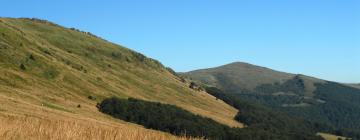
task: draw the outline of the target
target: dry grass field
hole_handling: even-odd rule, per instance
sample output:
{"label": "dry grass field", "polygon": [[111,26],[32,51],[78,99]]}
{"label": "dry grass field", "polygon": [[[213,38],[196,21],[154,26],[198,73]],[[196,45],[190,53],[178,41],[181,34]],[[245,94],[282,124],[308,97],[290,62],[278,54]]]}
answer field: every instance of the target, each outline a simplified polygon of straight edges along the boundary
{"label": "dry grass field", "polygon": [[345,137],[338,136],[330,134],[322,133],[320,133],[316,134],[322,137],[326,140],[347,140],[347,138]]}
{"label": "dry grass field", "polygon": [[[184,83],[165,69],[160,63],[128,49],[94,36],[88,33],[62,27],[46,21],[31,19],[22,19],[0,18],[0,113],[1,119],[0,126],[7,126],[1,128],[1,137],[7,139],[37,138],[52,139],[51,133],[57,136],[53,139],[87,139],[86,135],[95,135],[102,139],[122,138],[128,135],[133,139],[166,139],[179,138],[163,133],[145,129],[139,126],[119,121],[100,113],[96,108],[96,104],[105,98],[113,96],[124,98],[129,97],[175,105],[196,114],[204,116],[233,127],[244,127],[233,119],[237,112],[236,109],[203,92],[194,91],[188,87],[188,83]],[[28,130],[23,132],[17,129]]]}
{"label": "dry grass field", "polygon": [[130,125],[123,124],[109,123],[98,122],[93,120],[74,120],[76,119],[53,120],[53,118],[45,118],[23,117],[7,116],[5,117],[1,117],[0,124],[3,127],[0,127],[0,135],[1,139],[14,140],[57,140],[65,140],[69,139],[74,140],[155,140],[185,140],[191,138],[173,136],[169,134],[163,133],[156,131],[149,130]]}

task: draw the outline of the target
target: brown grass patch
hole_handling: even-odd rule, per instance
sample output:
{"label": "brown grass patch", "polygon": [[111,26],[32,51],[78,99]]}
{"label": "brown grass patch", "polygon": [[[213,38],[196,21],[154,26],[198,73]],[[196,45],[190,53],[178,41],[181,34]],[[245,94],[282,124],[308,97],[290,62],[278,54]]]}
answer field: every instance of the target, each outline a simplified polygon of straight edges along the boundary
{"label": "brown grass patch", "polygon": [[187,140],[191,138],[173,136],[169,134],[146,129],[135,126],[123,125],[103,124],[98,122],[84,121],[75,120],[71,119],[63,119],[51,120],[48,118],[22,117],[14,116],[8,116],[6,117],[0,117],[0,125],[3,127],[0,127],[0,135],[1,139],[12,140],[20,140],[24,139],[33,140],[96,140],[153,140]]}

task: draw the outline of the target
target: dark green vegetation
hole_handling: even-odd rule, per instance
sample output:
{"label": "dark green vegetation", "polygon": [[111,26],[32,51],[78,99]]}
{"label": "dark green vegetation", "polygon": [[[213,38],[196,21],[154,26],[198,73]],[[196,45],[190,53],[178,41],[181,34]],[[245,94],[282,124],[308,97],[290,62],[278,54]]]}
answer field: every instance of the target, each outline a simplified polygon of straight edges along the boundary
{"label": "dark green vegetation", "polygon": [[[302,118],[308,120],[312,122],[320,122],[326,124],[332,128],[331,133],[338,135],[350,137],[354,139],[360,139],[360,90],[358,89],[336,83],[330,82],[322,84],[316,84],[317,90],[313,93],[315,94],[313,98],[305,98],[301,96],[296,95],[288,96],[277,96],[266,94],[257,93],[241,94],[234,94],[234,96],[237,96],[243,99],[259,103],[270,107],[278,111],[284,112],[290,115],[290,116]],[[287,90],[290,86],[285,87],[282,91]],[[276,88],[281,89],[282,85]]]}
{"label": "dark green vegetation", "polygon": [[198,137],[203,137],[213,139],[221,139],[228,140],[235,139],[258,140],[267,140],[271,139],[276,140],[298,140],[296,139],[303,140],[322,139],[315,136],[315,131],[311,131],[318,128],[310,128],[306,123],[294,120],[290,118],[273,113],[265,108],[241,101],[228,96],[215,90],[210,89],[211,94],[244,111],[236,116],[237,121],[245,122],[250,126],[242,129],[236,128],[232,128],[218,123],[210,119],[195,115],[189,112],[175,106],[139,100],[131,98],[127,100],[123,99],[113,98],[106,99],[99,104],[98,107],[101,112],[105,113],[117,118],[130,122],[139,124],[149,128],[169,132],[176,135],[184,135]]}
{"label": "dark green vegetation", "polygon": [[321,121],[326,122],[332,125],[338,129],[335,134],[354,138],[355,139],[360,139],[360,90],[336,83],[332,82],[328,82],[324,84],[316,84],[317,89],[315,92],[315,97],[326,101],[326,103],[304,108],[287,109],[286,111],[290,114],[303,117],[309,120],[316,121]]}
{"label": "dark green vegetation", "polygon": [[[208,93],[236,108],[240,110],[240,111],[235,118],[238,121],[245,123],[249,127],[246,129],[251,129],[256,131],[263,130],[274,135],[288,136],[288,139],[298,139],[295,137],[307,139],[311,139],[315,133],[319,130],[325,130],[328,128],[322,124],[316,123],[316,124],[306,121],[297,118],[291,117],[283,113],[271,110],[271,109],[256,103],[252,103],[236,96],[231,95],[225,93],[218,89],[214,87],[209,87],[205,89]],[[299,136],[300,133],[303,136]]]}
{"label": "dark green vegetation", "polygon": [[298,75],[293,78],[289,80],[282,84],[278,83],[270,84],[264,84],[256,87],[255,90],[256,91],[260,93],[266,93],[270,94],[279,92],[283,92],[287,93],[291,92],[296,94],[299,95],[303,95],[305,92],[305,87],[304,80],[299,77]]}
{"label": "dark green vegetation", "polygon": [[[243,100],[259,104],[267,107],[271,110],[284,113],[293,118],[299,118],[312,123],[319,123],[323,129],[318,129],[319,132],[326,132],[342,136],[346,136],[355,139],[360,139],[360,90],[351,86],[317,79],[301,75],[296,75],[278,72],[264,68],[242,63],[235,63],[212,69],[200,70],[184,74],[184,75],[217,87],[229,94]],[[249,84],[245,83],[248,79],[251,79]],[[211,79],[217,81],[212,83]],[[246,119],[242,122],[247,123]]]}
{"label": "dark green vegetation", "polygon": [[175,106],[158,103],[150,102],[129,98],[128,100],[115,98],[114,97],[106,99],[99,104],[98,107],[101,112],[108,114],[114,117],[130,122],[139,124],[144,126],[148,128],[169,132],[176,135],[183,135],[199,137],[206,136],[207,138],[222,139],[226,139],[226,130],[231,128],[224,125],[218,123],[210,119],[195,115],[189,112]]}

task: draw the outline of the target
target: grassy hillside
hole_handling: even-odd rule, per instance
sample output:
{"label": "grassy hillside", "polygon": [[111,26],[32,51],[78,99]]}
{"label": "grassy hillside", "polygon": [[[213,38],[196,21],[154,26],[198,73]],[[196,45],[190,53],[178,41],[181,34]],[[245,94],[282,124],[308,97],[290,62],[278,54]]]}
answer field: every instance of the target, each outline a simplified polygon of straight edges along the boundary
{"label": "grassy hillside", "polygon": [[318,135],[322,137],[326,140],[348,140],[346,139],[348,138],[339,136],[323,133],[318,133]]}
{"label": "grassy hillside", "polygon": [[[270,107],[274,110],[283,112],[293,117],[298,117],[313,122],[323,123],[327,127],[327,131],[342,136],[347,136],[356,139],[360,139],[360,119],[358,119],[360,111],[360,103],[358,102],[360,98],[360,90],[351,86],[333,82],[326,81],[302,75],[294,75],[283,73],[260,67],[241,63],[235,63],[216,68],[196,71],[183,74],[192,78],[218,87],[231,94],[241,98],[245,100],[261,104],[265,106]],[[207,81],[207,79],[214,79],[217,81],[213,83]],[[242,84],[249,80],[249,84]],[[277,79],[274,75],[278,75]],[[271,76],[266,76],[268,74]]]}
{"label": "grassy hillside", "polygon": [[221,87],[223,89],[232,89],[236,90],[236,88],[247,89],[253,89],[259,85],[264,84],[268,84],[278,82],[283,82],[289,79],[293,76],[292,74],[284,73],[276,71],[263,67],[256,66],[251,64],[239,62],[229,64],[214,68],[205,69],[197,70],[185,73],[183,74],[186,76],[191,77],[191,78],[213,86]]}
{"label": "grassy hillside", "polygon": [[[192,72],[182,73],[182,75],[210,86],[214,86],[219,88],[227,93],[236,94],[260,94],[278,96],[294,96],[311,100],[317,102],[317,101],[322,102],[318,99],[314,99],[314,93],[316,90],[315,84],[320,83],[324,83],[326,81],[315,78],[303,75],[297,74],[293,74],[282,72],[277,71],[263,67],[257,66],[250,64],[238,62],[237,62],[214,68],[191,71]],[[302,101],[300,104],[283,104],[292,106],[303,105]]]}
{"label": "grassy hillside", "polygon": [[[35,19],[22,19],[0,18],[0,104],[0,116],[4,118],[17,118],[28,123],[27,119],[45,119],[50,120],[49,125],[57,125],[51,121],[70,121],[82,121],[87,122],[80,127],[88,127],[88,123],[100,123],[105,127],[110,126],[115,129],[120,124],[135,128],[144,133],[148,131],[132,124],[116,121],[98,112],[96,108],[96,103],[107,97],[114,96],[122,98],[131,97],[170,104],[178,106],[193,113],[211,118],[218,122],[231,126],[242,127],[242,125],[234,120],[237,110],[226,104],[203,92],[194,91],[169,72],[157,61],[146,57],[136,52],[104,40],[89,33],[79,31],[75,29],[69,29],[46,21]],[[0,130],[0,135],[4,134],[8,131]],[[1,121],[1,125],[6,124],[6,121]],[[98,133],[112,133],[110,132],[102,132]]]}
{"label": "grassy hillside", "polygon": [[[239,62],[229,64],[214,68],[205,69],[197,70],[185,73],[182,73],[183,76],[188,77],[206,84],[209,85],[218,87],[227,92],[232,93],[236,93],[240,92],[244,90],[255,90],[255,88],[262,85],[271,84],[276,84],[276,83],[280,84],[285,82],[291,79],[297,75],[293,74],[277,71],[263,67],[257,66],[251,64]],[[321,82],[321,80],[301,75],[301,78],[306,80],[309,83],[306,83],[309,91],[313,91],[313,82]]]}

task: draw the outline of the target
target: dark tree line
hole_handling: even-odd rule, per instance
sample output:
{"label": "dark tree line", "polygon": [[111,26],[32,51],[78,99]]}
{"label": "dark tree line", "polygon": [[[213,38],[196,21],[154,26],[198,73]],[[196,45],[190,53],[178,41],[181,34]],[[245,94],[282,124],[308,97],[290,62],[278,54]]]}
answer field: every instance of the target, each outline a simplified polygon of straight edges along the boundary
{"label": "dark tree line", "polygon": [[210,119],[199,116],[172,105],[144,101],[131,98],[127,99],[120,99],[115,97],[103,100],[98,106],[99,110],[104,113],[108,114],[116,118],[130,122],[142,125],[147,128],[158,130],[171,133],[177,135],[183,135],[197,137],[204,137],[214,139],[229,139],[227,134],[231,128],[224,125],[218,123]]}
{"label": "dark tree line", "polygon": [[[314,135],[318,132],[325,132],[342,136],[350,137],[353,139],[360,139],[360,118],[360,90],[335,83],[328,82],[324,84],[317,84],[317,89],[314,97],[326,101],[326,103],[311,104],[311,107],[281,107],[280,105],[284,103],[291,103],[302,102],[305,100],[299,96],[277,96],[262,94],[245,93],[239,94],[227,94],[217,88],[211,87],[205,89],[210,94],[239,110],[239,112],[234,119],[247,125],[247,127],[242,129],[229,127],[218,123],[210,119],[196,115],[175,106],[139,100],[130,98],[129,100],[114,98],[105,99],[98,107],[101,112],[105,113],[117,118],[142,125],[148,128],[159,130],[177,135],[183,135],[213,139],[227,139],[266,140],[270,139],[279,140],[295,140],[304,139],[302,140],[322,139]],[[301,81],[294,80],[286,83],[298,84],[294,87],[301,87]]]}
{"label": "dark tree line", "polygon": [[224,93],[220,90],[213,87],[209,87],[205,89],[208,93],[222,100],[228,104],[239,110],[239,112],[236,116],[235,119],[240,122],[244,123],[249,126],[247,129],[251,129],[256,131],[259,130],[264,130],[275,135],[281,135],[288,138],[285,139],[321,139],[314,135],[320,130],[325,130],[328,128],[326,125],[318,123],[312,123],[295,117],[291,117],[286,114],[281,112],[275,111],[262,105],[244,100],[236,96]]}
{"label": "dark tree line", "polygon": [[293,78],[289,80],[288,79],[285,83],[279,84],[281,83],[269,84],[264,84],[257,87],[254,89],[259,93],[267,93],[269,94],[279,92],[290,92],[294,93],[298,95],[303,95],[305,91],[305,85],[303,79],[301,79],[299,75],[298,75]]}
{"label": "dark tree line", "polygon": [[[283,131],[286,129],[281,129],[276,127],[283,127],[289,122],[283,122],[274,127],[275,123],[280,123],[275,121],[274,122],[265,120],[276,116],[276,114],[270,114],[273,115],[265,118],[251,115],[269,115],[268,113],[260,114],[253,114],[249,112],[248,113],[244,112],[247,116],[238,115],[236,119],[243,121],[243,119],[249,119],[245,121],[250,126],[242,129],[236,128],[231,128],[225,125],[216,122],[211,119],[196,115],[172,105],[144,101],[131,98],[127,99],[109,98],[102,101],[98,106],[99,110],[116,118],[126,121],[142,125],[147,128],[164,131],[177,135],[183,135],[197,137],[204,137],[209,139],[230,140],[306,140],[317,140],[321,138],[315,136],[315,133],[309,132],[300,125],[299,129],[294,129],[300,124],[294,124],[289,131]],[[244,108],[251,110],[258,110],[258,107],[246,103],[242,103],[235,100],[225,100],[233,105],[245,110]],[[221,99],[226,99],[228,98],[224,97],[217,96]],[[274,124],[264,124],[272,122]],[[262,108],[259,112],[263,110]]]}

